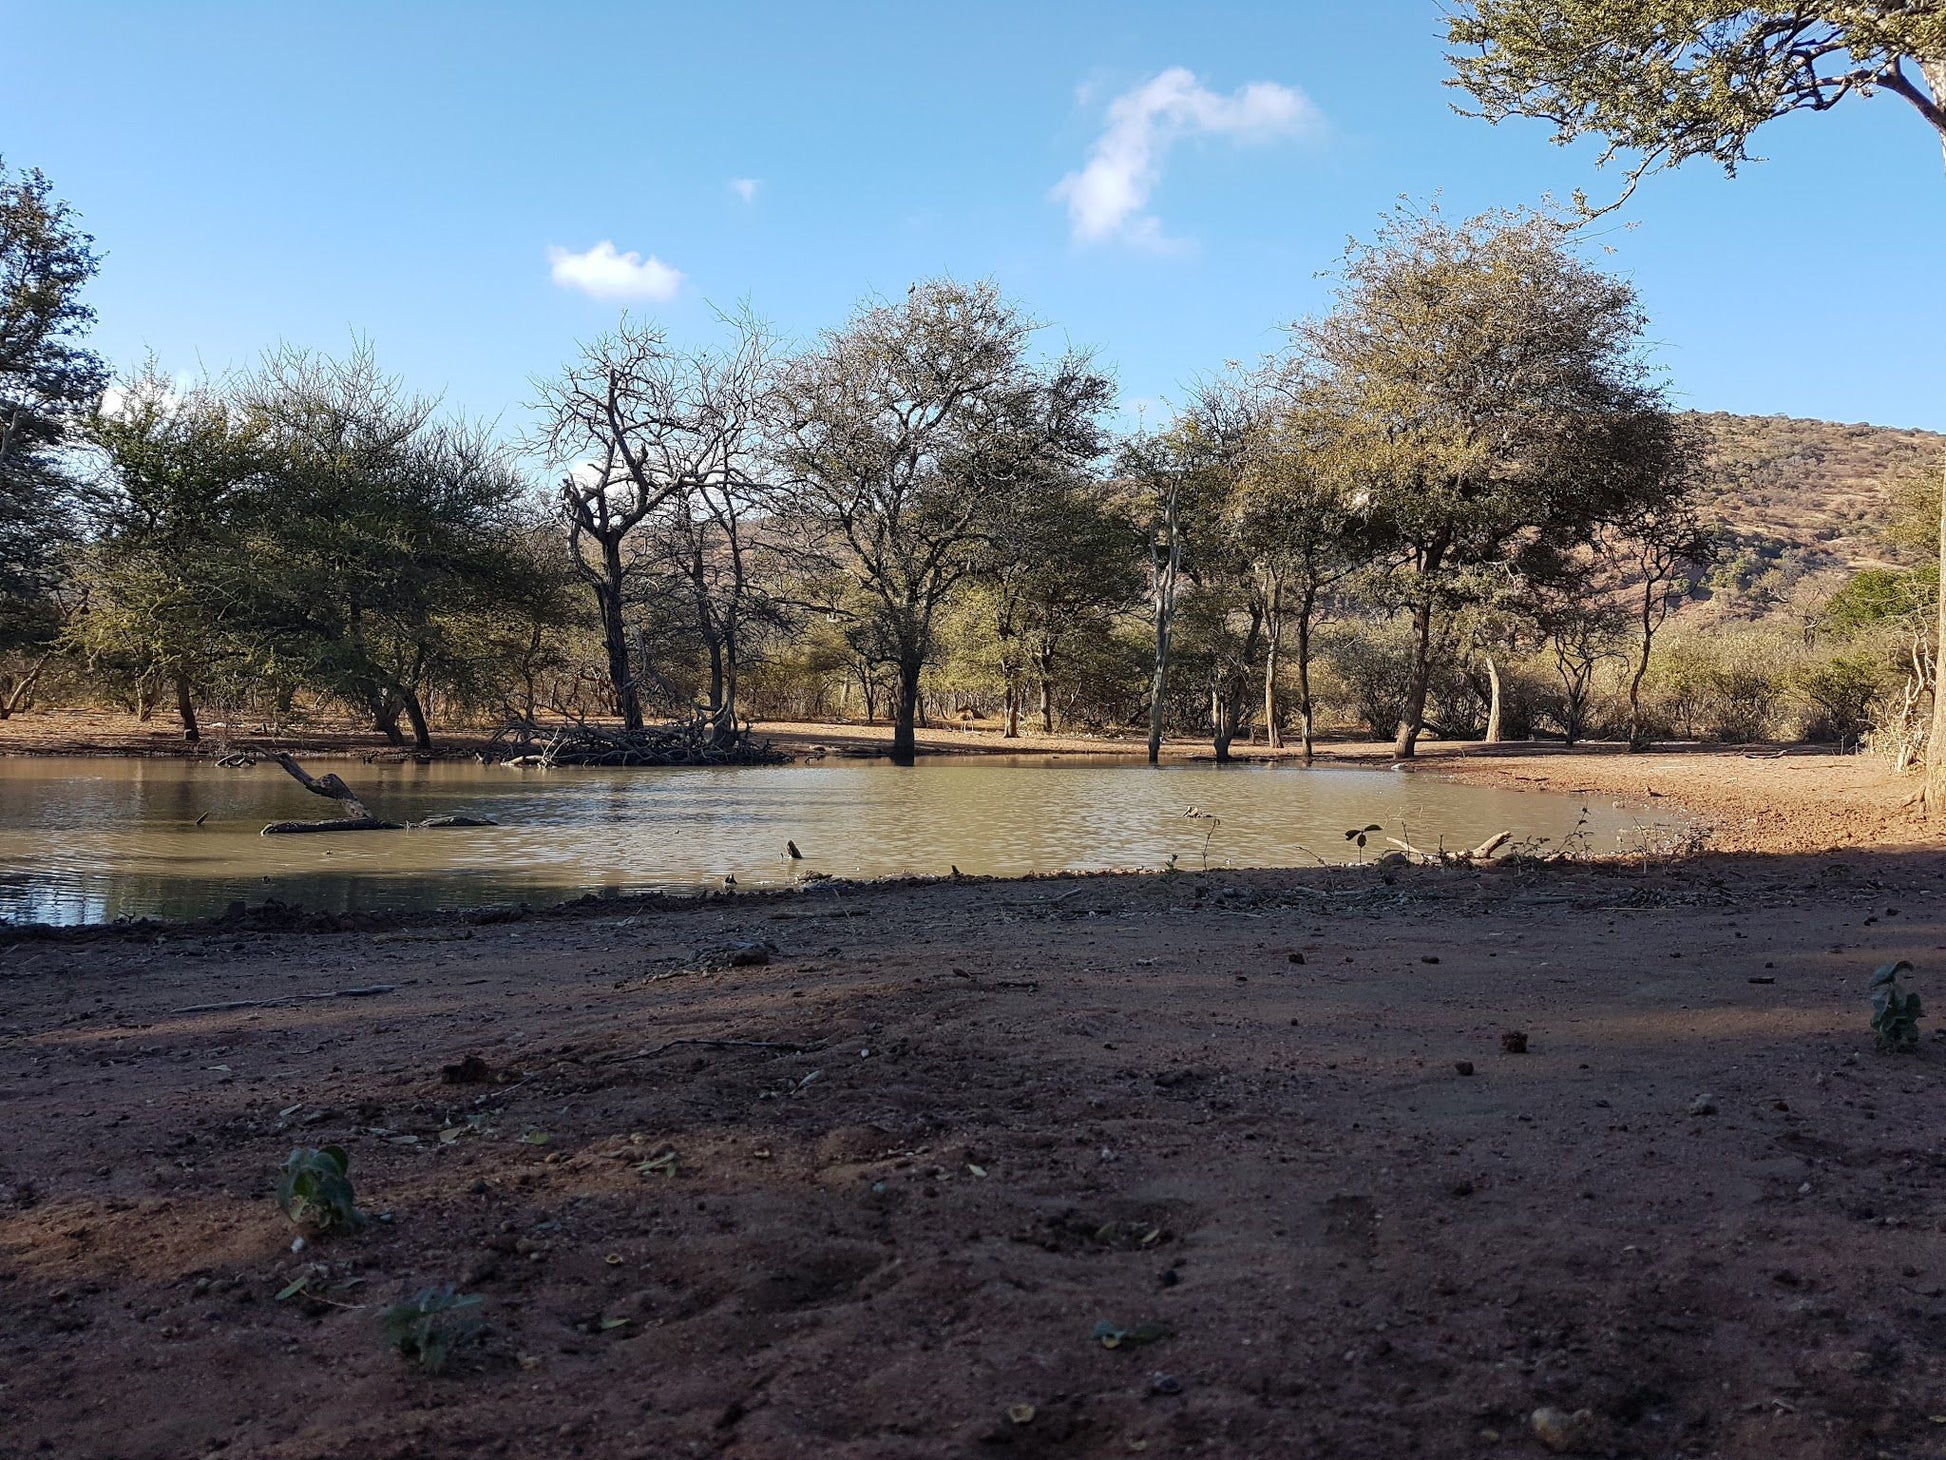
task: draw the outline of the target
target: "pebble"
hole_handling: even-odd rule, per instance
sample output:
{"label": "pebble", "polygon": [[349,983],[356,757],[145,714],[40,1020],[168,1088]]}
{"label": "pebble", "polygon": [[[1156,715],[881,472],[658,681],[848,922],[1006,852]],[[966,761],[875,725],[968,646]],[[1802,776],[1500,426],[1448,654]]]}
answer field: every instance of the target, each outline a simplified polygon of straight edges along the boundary
{"label": "pebble", "polygon": [[1718,1106],[1712,1095],[1705,1093],[1696,1097],[1689,1107],[1689,1114],[1695,1116],[1712,1115],[1718,1113]]}
{"label": "pebble", "polygon": [[1544,1407],[1534,1411],[1530,1418],[1530,1428],[1538,1440],[1552,1452],[1559,1454],[1583,1453],[1592,1448],[1597,1438],[1597,1422],[1592,1410],[1582,1409],[1569,1413],[1553,1407]]}

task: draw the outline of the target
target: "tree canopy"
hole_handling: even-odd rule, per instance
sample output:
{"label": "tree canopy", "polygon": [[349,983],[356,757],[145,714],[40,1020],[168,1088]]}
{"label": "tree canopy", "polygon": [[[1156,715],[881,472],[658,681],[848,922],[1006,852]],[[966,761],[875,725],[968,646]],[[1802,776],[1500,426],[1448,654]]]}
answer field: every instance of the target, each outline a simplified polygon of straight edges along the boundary
{"label": "tree canopy", "polygon": [[1765,124],[1793,112],[1825,112],[1847,98],[1883,91],[1906,100],[1946,143],[1946,6],[1930,0],[1751,5],[1702,0],[1469,0],[1448,17],[1454,83],[1471,94],[1480,115],[1495,122],[1518,115],[1549,121],[1562,144],[1590,134],[1605,139],[1602,162],[1633,153],[1623,199],[1647,172],[1704,157],[1733,174],[1750,156],[1751,137]]}

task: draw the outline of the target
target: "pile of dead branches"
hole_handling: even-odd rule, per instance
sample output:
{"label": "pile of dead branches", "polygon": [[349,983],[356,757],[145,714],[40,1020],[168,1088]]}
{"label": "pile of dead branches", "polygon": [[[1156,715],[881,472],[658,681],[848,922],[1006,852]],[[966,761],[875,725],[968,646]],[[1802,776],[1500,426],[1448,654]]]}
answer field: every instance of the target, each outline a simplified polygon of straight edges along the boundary
{"label": "pile of dead branches", "polygon": [[494,735],[482,758],[499,764],[525,766],[606,766],[633,767],[773,765],[787,763],[790,757],[773,749],[769,741],[756,741],[747,722],[727,736],[707,717],[698,716],[689,720],[632,730],[583,723],[546,727],[529,722],[513,722]]}

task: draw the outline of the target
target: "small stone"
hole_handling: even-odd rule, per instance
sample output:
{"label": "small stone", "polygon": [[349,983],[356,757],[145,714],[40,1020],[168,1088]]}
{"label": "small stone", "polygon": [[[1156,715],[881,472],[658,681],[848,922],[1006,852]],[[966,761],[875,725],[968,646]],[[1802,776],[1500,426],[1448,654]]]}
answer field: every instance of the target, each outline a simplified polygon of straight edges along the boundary
{"label": "small stone", "polygon": [[1475,1072],[1475,1068],[1471,1060],[1455,1060],[1455,1069],[1457,1074],[1461,1076],[1472,1076]]}
{"label": "small stone", "polygon": [[1717,1114],[1718,1106],[1712,1095],[1705,1093],[1696,1097],[1689,1107],[1688,1113],[1693,1116],[1703,1116]]}
{"label": "small stone", "polygon": [[1508,1030],[1501,1034],[1501,1044],[1503,1051],[1512,1054],[1525,1054],[1528,1050],[1528,1036],[1524,1031]]}
{"label": "small stone", "polygon": [[1569,1413],[1553,1407],[1543,1407],[1534,1411],[1530,1417],[1530,1428],[1538,1440],[1552,1452],[1559,1454],[1584,1453],[1593,1448],[1597,1439],[1597,1420],[1592,1410],[1582,1409]]}
{"label": "small stone", "polygon": [[1291,952],[1288,956],[1288,962],[1293,965],[1305,965],[1305,960],[1304,954],[1300,952]]}

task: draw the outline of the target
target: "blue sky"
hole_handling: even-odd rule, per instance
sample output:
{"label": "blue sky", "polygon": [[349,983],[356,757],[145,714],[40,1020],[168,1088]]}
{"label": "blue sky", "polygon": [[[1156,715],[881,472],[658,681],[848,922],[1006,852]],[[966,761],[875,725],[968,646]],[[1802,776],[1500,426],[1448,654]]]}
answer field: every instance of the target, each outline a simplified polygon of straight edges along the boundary
{"label": "blue sky", "polygon": [[[0,148],[11,166],[41,166],[79,209],[108,257],[93,291],[100,348],[121,366],[151,351],[173,372],[241,366],[277,340],[334,350],[361,332],[410,383],[518,430],[531,388],[624,307],[581,286],[613,278],[670,295],[628,302],[686,340],[710,332],[710,305],[742,301],[794,336],[839,322],[858,298],[941,272],[996,279],[1063,339],[1095,348],[1134,402],[1166,399],[1195,377],[1276,346],[1278,325],[1326,303],[1325,268],[1400,195],[1440,197],[1454,213],[1620,186],[1534,124],[1489,125],[1452,115],[1433,0],[1238,4],[430,4],[226,4],[0,0],[0,33],[19,56],[0,95]],[[1760,139],[1768,160],[1731,181],[1702,167],[1650,180],[1605,235],[1606,265],[1635,279],[1650,312],[1658,359],[1683,405],[1946,429],[1940,239],[1946,236],[1946,178],[1937,140],[1905,103],[1889,96],[1775,126]],[[607,241],[623,265],[587,254]]]}

